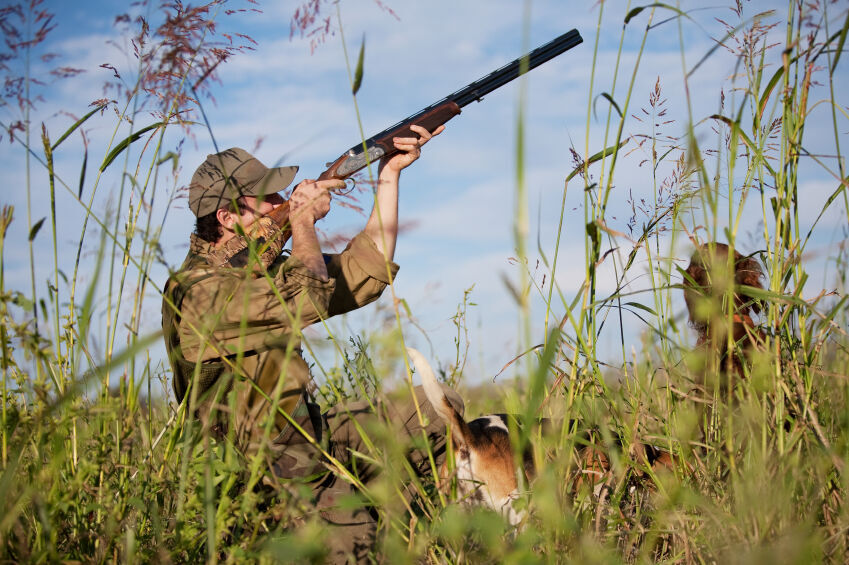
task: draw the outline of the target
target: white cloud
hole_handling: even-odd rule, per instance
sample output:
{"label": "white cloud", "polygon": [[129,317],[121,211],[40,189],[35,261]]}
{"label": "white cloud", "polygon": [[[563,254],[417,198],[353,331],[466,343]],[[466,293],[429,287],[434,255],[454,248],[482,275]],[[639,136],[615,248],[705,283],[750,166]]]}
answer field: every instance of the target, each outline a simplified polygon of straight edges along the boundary
{"label": "white cloud", "polygon": [[[591,154],[613,143],[603,132],[609,104],[597,96],[608,91],[623,109],[649,10],[625,28],[624,51],[618,53],[626,2],[568,4],[558,0],[532,2],[528,40],[524,40],[522,3],[506,0],[467,2],[388,2],[400,22],[369,1],[341,2],[344,30],[353,63],[363,35],[366,41],[365,76],[358,99],[365,135],[370,135],[518,56],[524,43],[534,47],[576,26],[586,42],[526,76],[525,170],[530,222],[527,245],[531,263],[537,261],[537,237],[550,260],[558,227],[564,179],[574,166],[568,148]],[[484,359],[480,374],[491,374],[516,353],[518,310],[501,277],[518,280],[518,267],[507,262],[514,249],[517,102],[521,87],[517,81],[464,110],[402,178],[401,219],[418,225],[399,240],[398,260],[402,267],[398,288],[432,336],[439,358],[451,358],[453,325],[449,322],[465,289],[473,285],[474,359]],[[260,41],[256,51],[239,54],[221,68],[222,85],[214,86],[215,104],[204,101],[219,147],[251,146],[260,135],[266,138],[256,155],[269,165],[281,158],[301,166],[300,178],[318,175],[324,164],[358,141],[359,133],[338,34],[310,55],[307,41],[289,38],[289,19],[296,3],[273,2],[263,7],[264,15],[240,14],[245,32]],[[730,17],[726,7],[691,13],[705,29],[684,22],[684,64],[675,20],[651,31],[631,93],[627,114],[639,116],[659,75],[671,123],[663,125],[664,132],[676,137],[685,131],[688,105],[683,80],[684,67],[691,69],[724,33],[714,16]],[[92,27],[70,31],[56,47],[66,55],[68,65],[89,69],[82,77],[57,84],[33,124],[45,121],[54,137],[70,125],[71,119],[55,114],[61,108],[82,116],[90,100],[100,97],[108,72],[97,65],[118,60],[130,69],[134,63],[108,44],[112,27],[89,15]],[[584,195],[579,180],[571,181],[567,194],[556,282],[569,299],[584,279]],[[727,94],[727,113],[732,113],[734,58],[719,48],[688,80],[693,117],[698,120],[719,110],[720,88]],[[608,210],[608,226],[622,232],[631,213],[627,195],[650,199],[654,186],[650,166],[637,166],[647,149],[619,162]],[[800,215],[803,226],[809,226],[837,184],[807,161],[800,182]],[[181,262],[192,218],[181,200],[169,214],[162,239],[168,264]],[[60,197],[62,262],[74,257],[83,214],[80,204],[63,192]],[[114,114],[90,120],[92,139],[86,196],[115,123]],[[833,129],[825,105],[818,107],[808,127],[809,151],[827,154],[833,145]],[[195,129],[196,141],[185,144],[178,184],[184,184],[213,145],[203,127]],[[57,169],[73,191],[78,181],[81,145],[76,137],[65,142],[57,156]],[[24,231],[17,230],[15,252],[7,252],[7,279],[28,288],[29,273]],[[842,203],[835,202],[818,228],[813,245],[826,248],[846,221]],[[20,147],[0,149],[8,186],[23,187]],[[95,207],[100,213],[121,187],[120,167],[115,166],[103,177]],[[597,115],[586,119],[598,10],[605,11],[593,89]],[[327,232],[362,224],[362,218],[337,208],[322,226]],[[47,215],[44,172],[36,166],[36,218]],[[613,292],[612,257],[600,267],[599,295]],[[741,233],[756,232],[761,215],[754,199],[746,211]],[[711,149],[717,144],[708,123],[697,126],[700,141]],[[650,132],[650,123],[629,119],[624,135]],[[23,210],[24,194],[20,189],[2,198]],[[627,341],[638,341],[640,324],[629,317]],[[163,217],[165,188],[156,198],[155,218]],[[166,137],[165,150],[178,145],[179,131]],[[846,78],[837,72],[835,92],[845,92]],[[534,297],[535,333],[543,305]],[[165,268],[154,266],[153,279],[164,280]],[[649,286],[641,278],[629,288],[635,291]],[[602,338],[613,351],[619,346],[609,335]],[[658,8],[655,23],[672,14]],[[50,243],[44,232],[36,242],[41,246]],[[846,132],[846,121],[840,116],[838,132]],[[620,240],[621,253],[627,255],[629,244]],[[821,98],[828,94],[823,87],[814,92]],[[613,91],[613,69],[620,66]],[[683,9],[702,7],[691,1]],[[132,147],[134,161],[141,145]],[[70,21],[85,22],[77,13]],[[362,324],[372,323],[365,312]],[[598,164],[590,170],[598,178]]]}

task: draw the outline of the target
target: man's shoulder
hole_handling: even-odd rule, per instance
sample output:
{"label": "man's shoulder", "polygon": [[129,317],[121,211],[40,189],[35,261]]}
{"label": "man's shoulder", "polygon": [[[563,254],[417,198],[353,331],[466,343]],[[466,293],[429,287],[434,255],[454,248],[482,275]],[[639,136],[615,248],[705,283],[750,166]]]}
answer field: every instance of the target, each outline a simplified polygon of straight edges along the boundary
{"label": "man's shoulder", "polygon": [[211,266],[203,256],[190,252],[180,267],[171,273],[166,284],[166,292],[172,293],[179,290],[180,293],[184,294],[192,287],[206,280],[223,276],[227,276],[223,269],[217,269]]}

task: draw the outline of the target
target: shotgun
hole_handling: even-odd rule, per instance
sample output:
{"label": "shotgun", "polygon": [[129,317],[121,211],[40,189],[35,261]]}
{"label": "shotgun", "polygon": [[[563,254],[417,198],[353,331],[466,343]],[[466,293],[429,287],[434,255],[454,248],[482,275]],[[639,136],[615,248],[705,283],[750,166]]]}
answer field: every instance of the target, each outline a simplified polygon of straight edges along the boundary
{"label": "shotgun", "polygon": [[[475,101],[481,101],[484,96],[508,83],[529,71],[583,42],[578,30],[573,29],[462,88],[351,148],[330,164],[327,169],[319,175],[318,180],[333,179],[345,179],[381,158],[396,153],[393,142],[393,137],[419,137],[410,128],[411,124],[426,128],[431,133],[461,112],[461,108]],[[284,244],[292,234],[288,227],[289,206],[287,201],[267,215],[283,233],[282,240]],[[241,266],[247,263],[248,250],[244,249],[239,258],[232,256],[229,262],[235,266]],[[256,241],[261,245],[264,241]]]}

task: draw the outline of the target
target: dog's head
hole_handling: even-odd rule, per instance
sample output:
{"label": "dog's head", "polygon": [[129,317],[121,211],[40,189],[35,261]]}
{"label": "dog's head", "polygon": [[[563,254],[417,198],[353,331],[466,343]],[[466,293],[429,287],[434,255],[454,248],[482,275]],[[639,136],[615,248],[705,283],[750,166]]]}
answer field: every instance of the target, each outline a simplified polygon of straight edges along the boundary
{"label": "dog's head", "polygon": [[[745,324],[752,325],[750,315],[760,312],[759,304],[736,291],[734,287],[741,285],[762,288],[761,280],[763,276],[763,272],[758,261],[734,251],[733,262],[729,264],[730,247],[722,243],[702,244],[693,252],[684,279],[684,294],[691,325],[699,334],[699,342],[703,343],[712,339],[721,340],[721,327],[710,327],[723,317],[722,301],[728,289],[732,288],[734,301],[735,325],[744,330]],[[737,332],[735,328],[735,340],[738,339]]]}
{"label": "dog's head", "polygon": [[[507,417],[503,415],[489,415],[467,422],[451,405],[438,382],[430,365],[421,353],[408,347],[408,354],[420,375],[425,393],[435,410],[446,423],[450,433],[453,450],[458,494],[462,502],[472,505],[485,505],[503,514],[514,525],[521,521],[523,513],[513,510],[512,503],[518,495],[519,485],[513,450],[511,445]],[[449,478],[448,461],[439,472],[444,480]],[[530,458],[526,458],[524,472],[532,473]]]}

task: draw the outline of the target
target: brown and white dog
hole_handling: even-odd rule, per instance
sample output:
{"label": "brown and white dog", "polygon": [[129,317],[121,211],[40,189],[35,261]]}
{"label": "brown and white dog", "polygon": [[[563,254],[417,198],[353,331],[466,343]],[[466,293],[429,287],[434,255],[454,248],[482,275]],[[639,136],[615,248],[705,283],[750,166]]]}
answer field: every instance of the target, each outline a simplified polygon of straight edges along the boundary
{"label": "brown and white dog", "polygon": [[[536,475],[532,453],[523,453],[521,469],[517,469],[508,424],[512,416],[505,414],[486,415],[467,422],[454,408],[445,395],[429,363],[420,352],[412,348],[407,348],[408,355],[420,376],[428,400],[449,428],[454,452],[457,491],[460,501],[465,504],[486,506],[500,513],[514,526],[523,520],[525,512],[513,509],[513,502],[520,496],[519,471],[529,483]],[[577,476],[572,492],[588,485],[597,497],[603,485],[610,482],[612,470],[609,458],[599,446],[588,445],[579,449]],[[632,454],[656,471],[662,468],[673,469],[674,461],[669,453],[647,445],[637,445],[638,454]],[[444,481],[450,477],[447,459],[440,471],[440,478]]]}
{"label": "brown and white dog", "polygon": [[[518,524],[524,515],[514,510],[512,504],[518,495],[518,481],[506,415],[487,415],[467,422],[452,406],[443,392],[429,363],[420,352],[412,348],[407,348],[408,355],[420,376],[425,393],[435,410],[449,428],[454,452],[458,496],[462,502],[472,505],[483,505],[502,513],[512,525]],[[448,461],[440,470],[440,478],[445,481],[448,477]],[[528,456],[525,463],[525,473],[533,474],[533,464]]]}

